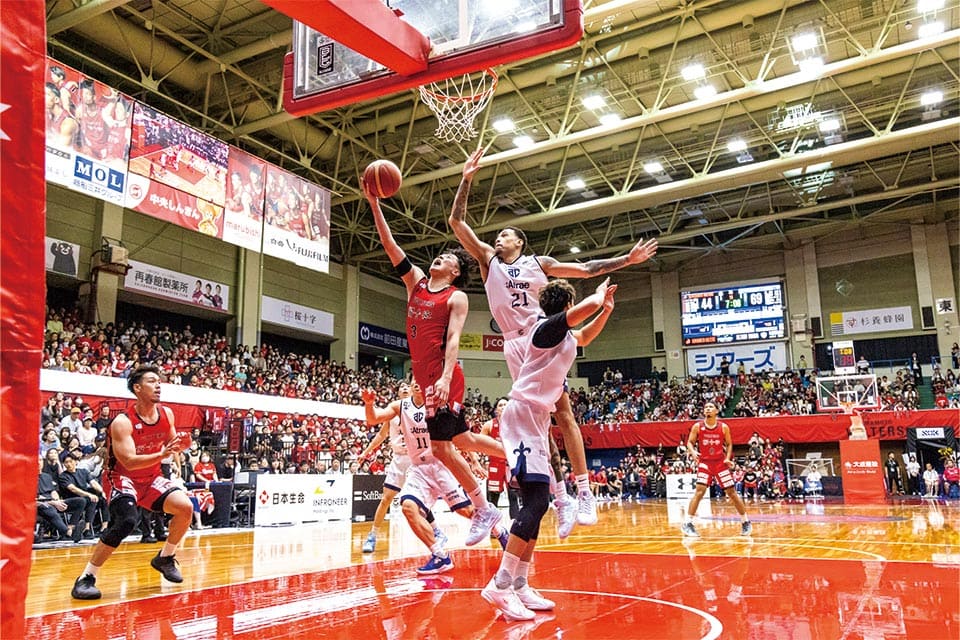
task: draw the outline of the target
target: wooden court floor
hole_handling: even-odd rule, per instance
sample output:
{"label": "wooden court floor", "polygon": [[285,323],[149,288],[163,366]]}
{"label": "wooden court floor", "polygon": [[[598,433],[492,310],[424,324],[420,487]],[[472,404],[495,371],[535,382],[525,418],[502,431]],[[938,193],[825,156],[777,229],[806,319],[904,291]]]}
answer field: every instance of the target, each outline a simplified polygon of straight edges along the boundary
{"label": "wooden court floor", "polygon": [[428,555],[400,519],[385,524],[374,555],[359,552],[370,523],[335,523],[249,530],[190,532],[178,556],[185,579],[181,585],[168,584],[148,565],[159,546],[129,542],[122,545],[102,570],[98,583],[105,597],[93,603],[72,601],[68,592],[91,552],[87,544],[34,551],[27,601],[29,639],[251,639],[270,638],[417,639],[670,639],[871,640],[960,638],[960,503],[907,499],[872,505],[847,505],[831,500],[800,503],[747,503],[755,527],[751,538],[739,537],[739,518],[730,503],[713,501],[710,514],[697,521],[702,538],[685,541],[679,533],[680,507],[657,500],[602,505],[599,525],[579,528],[565,541],[557,540],[553,514],[546,517],[530,582],[558,606],[530,622],[506,623],[478,594],[499,564],[499,548],[494,542],[464,548],[467,521],[449,513],[438,517],[450,539],[455,569],[437,576],[419,577],[415,572]]}

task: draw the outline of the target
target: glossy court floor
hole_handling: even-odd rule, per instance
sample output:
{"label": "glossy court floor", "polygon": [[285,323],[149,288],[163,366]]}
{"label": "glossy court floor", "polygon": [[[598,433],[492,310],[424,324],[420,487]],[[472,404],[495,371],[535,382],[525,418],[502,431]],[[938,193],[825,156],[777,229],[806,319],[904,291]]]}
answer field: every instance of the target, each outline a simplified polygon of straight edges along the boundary
{"label": "glossy court floor", "polygon": [[507,623],[478,594],[500,563],[497,544],[462,547],[468,521],[446,513],[438,517],[450,537],[455,569],[437,576],[418,577],[414,569],[425,561],[425,551],[399,519],[385,525],[374,554],[359,553],[370,523],[340,523],[235,531],[191,532],[178,555],[185,580],[181,585],[166,584],[148,564],[158,545],[124,543],[105,566],[98,581],[105,598],[88,604],[68,597],[72,582],[88,558],[90,546],[78,545],[35,551],[28,592],[28,639],[258,639],[263,638],[372,639],[668,639],[871,640],[960,638],[960,502],[908,500],[872,505],[845,505],[839,502],[747,503],[755,526],[752,538],[740,538],[738,517],[730,503],[713,502],[710,514],[698,520],[702,538],[684,541],[679,532],[680,508],[661,501],[601,505],[601,521],[596,527],[578,527],[566,541],[556,539],[554,516],[546,516],[530,582],[558,605],[531,622]]}

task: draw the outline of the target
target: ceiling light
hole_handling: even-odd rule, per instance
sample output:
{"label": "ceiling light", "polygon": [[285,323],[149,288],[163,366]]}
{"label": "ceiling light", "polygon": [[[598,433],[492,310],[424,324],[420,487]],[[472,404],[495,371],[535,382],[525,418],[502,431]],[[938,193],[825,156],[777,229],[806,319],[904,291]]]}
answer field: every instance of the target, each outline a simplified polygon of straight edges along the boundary
{"label": "ceiling light", "polygon": [[694,91],[695,97],[699,100],[705,100],[714,96],[717,94],[717,91],[713,85],[709,84],[705,84],[697,87]]}
{"label": "ceiling light", "polygon": [[498,119],[493,122],[493,126],[496,131],[500,133],[504,133],[515,130],[515,125],[511,118],[503,117]]}
{"label": "ceiling light", "polygon": [[595,94],[582,98],[582,103],[585,108],[596,111],[606,106],[606,101],[602,96]]}
{"label": "ceiling light", "polygon": [[681,75],[685,81],[693,81],[705,77],[705,70],[702,64],[697,63],[693,63],[686,66],[681,69]]}
{"label": "ceiling light", "polygon": [[943,93],[939,90],[928,90],[921,95],[920,100],[920,104],[923,106],[930,106],[938,104],[943,101]]}
{"label": "ceiling light", "polygon": [[605,126],[609,126],[614,125],[621,122],[621,117],[616,113],[606,113],[599,117],[601,124]]}
{"label": "ceiling light", "polygon": [[810,32],[804,32],[794,36],[792,39],[792,47],[794,52],[801,52],[817,48],[819,41],[816,33]]}
{"label": "ceiling light", "polygon": [[942,22],[938,21],[934,21],[932,22],[927,22],[921,25],[918,29],[918,36],[921,38],[925,38],[932,37],[941,33],[944,31],[944,26]]}
{"label": "ceiling light", "polygon": [[920,13],[932,13],[944,7],[944,0],[918,0],[916,9]]}
{"label": "ceiling light", "polygon": [[570,253],[573,254],[577,254],[581,251],[579,247],[575,246],[571,246],[570,249]]}
{"label": "ceiling light", "polygon": [[646,172],[650,174],[663,173],[663,167],[661,163],[657,161],[649,161],[643,164],[643,168]]}
{"label": "ceiling light", "polygon": [[521,148],[527,148],[533,146],[534,140],[530,136],[526,135],[520,135],[513,138],[513,143],[516,147]]}
{"label": "ceiling light", "polygon": [[819,130],[823,133],[827,133],[839,130],[841,127],[841,123],[839,119],[835,117],[830,117],[820,122],[818,126]]}
{"label": "ceiling light", "polygon": [[572,177],[567,180],[566,185],[568,189],[575,190],[579,190],[585,188],[586,184],[582,178],[578,177]]}
{"label": "ceiling light", "polygon": [[727,145],[728,151],[732,153],[735,153],[743,151],[747,149],[747,143],[742,139],[738,138],[729,141]]}
{"label": "ceiling light", "polygon": [[810,174],[818,173],[830,169],[832,165],[832,161],[825,161],[827,162],[818,163],[810,165],[805,168],[805,173],[809,175]]}

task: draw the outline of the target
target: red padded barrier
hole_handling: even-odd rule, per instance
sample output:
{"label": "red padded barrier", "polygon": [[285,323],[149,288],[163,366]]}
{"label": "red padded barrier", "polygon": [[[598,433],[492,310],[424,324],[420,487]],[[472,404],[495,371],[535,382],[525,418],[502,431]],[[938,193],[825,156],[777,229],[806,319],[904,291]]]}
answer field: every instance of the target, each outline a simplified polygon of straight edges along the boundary
{"label": "red padded barrier", "polygon": [[44,251],[45,220],[44,133],[45,14],[42,0],[26,0],[19,2],[0,2],[0,131],[0,139],[0,452],[0,584],[0,638],[24,638],[24,608],[34,529],[38,446],[39,371],[43,340],[45,288]]}

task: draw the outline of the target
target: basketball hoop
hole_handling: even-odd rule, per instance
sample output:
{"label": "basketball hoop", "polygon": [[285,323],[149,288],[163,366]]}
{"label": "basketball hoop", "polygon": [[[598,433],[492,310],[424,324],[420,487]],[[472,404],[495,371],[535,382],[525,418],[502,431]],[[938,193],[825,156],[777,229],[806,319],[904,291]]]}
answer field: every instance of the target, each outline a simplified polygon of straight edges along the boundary
{"label": "basketball hoop", "polygon": [[490,102],[498,84],[498,76],[494,70],[486,69],[475,79],[469,74],[456,78],[449,78],[418,87],[421,100],[436,114],[439,124],[435,132],[437,138],[450,142],[461,142],[476,137],[477,131],[474,126],[475,118]]}
{"label": "basketball hoop", "polygon": [[854,414],[854,410],[855,404],[853,401],[843,401],[839,402],[844,414],[849,415]]}

